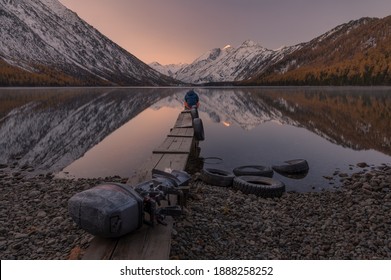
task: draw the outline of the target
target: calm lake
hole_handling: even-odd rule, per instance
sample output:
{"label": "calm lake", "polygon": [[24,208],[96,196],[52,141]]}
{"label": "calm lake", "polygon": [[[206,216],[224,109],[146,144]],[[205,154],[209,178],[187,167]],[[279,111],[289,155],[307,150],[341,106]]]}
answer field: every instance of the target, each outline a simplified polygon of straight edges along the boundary
{"label": "calm lake", "polygon": [[[338,187],[341,179],[335,172],[350,173],[362,170],[355,165],[362,162],[372,165],[391,164],[391,88],[385,87],[368,88],[364,87],[262,87],[258,88],[197,88],[201,102],[199,113],[204,125],[206,140],[200,143],[201,150],[198,165],[229,170],[242,165],[273,165],[290,159],[303,158],[309,162],[310,170],[306,177],[301,179],[287,178],[275,173],[274,177],[285,182],[287,190],[310,191]],[[114,175],[128,177],[150,157],[153,149],[163,141],[183,107],[183,98],[188,88],[30,88],[26,89],[0,89],[0,163],[34,166],[35,173],[53,172],[65,177],[102,177]]]}

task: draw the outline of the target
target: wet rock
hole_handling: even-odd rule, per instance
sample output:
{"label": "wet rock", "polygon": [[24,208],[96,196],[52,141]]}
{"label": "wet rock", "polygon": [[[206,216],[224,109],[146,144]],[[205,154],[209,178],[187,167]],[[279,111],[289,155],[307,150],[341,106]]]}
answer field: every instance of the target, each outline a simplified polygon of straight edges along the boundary
{"label": "wet rock", "polygon": [[47,216],[47,213],[44,211],[40,211],[37,213],[37,217],[42,218]]}
{"label": "wet rock", "polygon": [[42,193],[38,190],[33,190],[32,192],[31,190],[28,194],[29,197],[32,198],[37,197]]}
{"label": "wet rock", "polygon": [[365,162],[359,162],[361,163],[357,163],[357,166],[361,168],[365,168],[370,166]]}
{"label": "wet rock", "polygon": [[8,165],[6,164],[0,163],[0,169],[4,169],[8,167]]}
{"label": "wet rock", "polygon": [[21,239],[26,238],[30,235],[26,234],[19,233],[15,234],[14,238],[17,239]]}

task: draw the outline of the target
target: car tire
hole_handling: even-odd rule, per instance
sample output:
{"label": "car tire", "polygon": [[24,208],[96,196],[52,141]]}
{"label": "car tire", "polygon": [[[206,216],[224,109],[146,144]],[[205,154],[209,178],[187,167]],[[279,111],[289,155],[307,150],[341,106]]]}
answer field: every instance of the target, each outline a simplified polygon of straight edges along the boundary
{"label": "car tire", "polygon": [[266,198],[281,197],[285,190],[285,184],[280,181],[266,177],[258,176],[239,176],[234,178],[233,183],[233,188],[242,192],[246,194],[254,194],[254,195]]}
{"label": "car tire", "polygon": [[281,174],[296,174],[307,173],[309,169],[309,166],[307,161],[303,159],[295,159],[291,160],[288,160],[283,163],[285,164],[275,165],[272,166],[273,170]]}
{"label": "car tire", "polygon": [[248,165],[246,166],[240,166],[233,169],[233,173],[237,176],[254,176],[273,177],[274,171],[269,167],[257,165]]}
{"label": "car tire", "polygon": [[194,120],[193,118],[193,123],[194,135],[195,139],[199,141],[203,141],[205,138],[204,130],[202,120],[199,118],[195,118]]}
{"label": "car tire", "polygon": [[235,175],[227,171],[219,169],[207,168],[205,168],[201,170],[201,175],[200,177],[203,182],[210,185],[215,186],[228,187],[232,186]]}

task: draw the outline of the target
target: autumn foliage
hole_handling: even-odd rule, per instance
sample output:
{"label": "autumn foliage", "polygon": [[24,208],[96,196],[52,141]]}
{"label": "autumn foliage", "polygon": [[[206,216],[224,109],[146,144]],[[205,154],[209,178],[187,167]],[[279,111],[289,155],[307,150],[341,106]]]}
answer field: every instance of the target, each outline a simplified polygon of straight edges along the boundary
{"label": "autumn foliage", "polygon": [[254,84],[281,85],[391,85],[391,16],[382,19],[370,18],[365,18],[336,27],[332,32],[326,36],[321,36],[309,42],[302,48],[288,56],[262,73],[257,74],[249,83]]}

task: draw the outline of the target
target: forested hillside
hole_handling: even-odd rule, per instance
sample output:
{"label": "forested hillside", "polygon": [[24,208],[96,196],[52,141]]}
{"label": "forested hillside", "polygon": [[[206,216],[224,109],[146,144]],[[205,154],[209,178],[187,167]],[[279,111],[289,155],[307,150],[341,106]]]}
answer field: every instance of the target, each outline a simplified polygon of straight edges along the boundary
{"label": "forested hillside", "polygon": [[256,75],[247,83],[254,84],[283,85],[391,85],[391,16],[382,19],[370,18],[364,18],[341,25],[321,36],[312,40],[299,50],[287,56],[278,63],[270,67],[265,71]]}
{"label": "forested hillside", "polygon": [[44,65],[35,65],[34,70],[32,71],[28,71],[19,67],[10,65],[0,58],[0,85],[3,86],[71,86],[90,85],[94,85],[98,86],[108,85],[108,83],[100,79],[93,79],[91,76],[89,80],[85,77],[82,79],[68,75],[63,72],[57,71],[55,69],[43,66]]}

